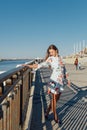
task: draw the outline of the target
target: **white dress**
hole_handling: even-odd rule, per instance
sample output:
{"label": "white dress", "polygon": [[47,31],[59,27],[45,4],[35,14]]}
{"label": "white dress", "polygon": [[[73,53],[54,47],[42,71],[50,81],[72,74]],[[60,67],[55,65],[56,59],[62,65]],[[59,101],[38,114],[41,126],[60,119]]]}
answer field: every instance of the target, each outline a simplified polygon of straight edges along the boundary
{"label": "white dress", "polygon": [[63,87],[63,67],[62,69],[63,62],[61,58],[62,57],[58,57],[50,56],[52,57],[48,57],[48,59],[46,61],[39,64],[38,65],[38,69],[42,67],[48,67],[50,64],[52,71],[52,73],[50,77],[50,82],[48,84],[48,88],[50,89],[51,93],[55,93],[55,94],[59,93],[64,90]]}

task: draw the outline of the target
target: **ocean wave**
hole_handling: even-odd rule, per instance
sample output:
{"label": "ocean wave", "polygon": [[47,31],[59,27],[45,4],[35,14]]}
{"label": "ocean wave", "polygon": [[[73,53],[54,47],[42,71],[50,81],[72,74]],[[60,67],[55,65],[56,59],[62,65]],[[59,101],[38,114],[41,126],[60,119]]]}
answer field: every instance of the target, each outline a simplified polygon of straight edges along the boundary
{"label": "ocean wave", "polygon": [[5,72],[7,71],[0,71],[0,75],[1,74]]}

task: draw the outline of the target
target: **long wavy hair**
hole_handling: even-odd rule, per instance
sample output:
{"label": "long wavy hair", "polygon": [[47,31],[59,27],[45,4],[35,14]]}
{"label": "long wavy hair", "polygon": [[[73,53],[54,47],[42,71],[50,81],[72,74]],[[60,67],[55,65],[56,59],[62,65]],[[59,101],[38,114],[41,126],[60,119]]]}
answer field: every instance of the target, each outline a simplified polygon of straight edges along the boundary
{"label": "long wavy hair", "polygon": [[46,54],[45,61],[49,56],[49,50],[52,49],[56,51],[59,56],[59,51],[57,47],[55,45],[51,44],[48,48]]}

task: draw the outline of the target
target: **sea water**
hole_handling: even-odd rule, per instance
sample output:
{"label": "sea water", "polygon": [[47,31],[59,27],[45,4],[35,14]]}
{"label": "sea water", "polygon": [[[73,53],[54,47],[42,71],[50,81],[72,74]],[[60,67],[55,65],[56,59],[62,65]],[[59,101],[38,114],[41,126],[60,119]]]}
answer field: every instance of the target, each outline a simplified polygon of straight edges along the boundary
{"label": "sea water", "polygon": [[0,61],[0,74],[6,71],[10,70],[14,68],[16,68],[17,65],[24,64],[24,63],[32,61],[33,60],[28,59],[25,59],[21,60],[8,60]]}

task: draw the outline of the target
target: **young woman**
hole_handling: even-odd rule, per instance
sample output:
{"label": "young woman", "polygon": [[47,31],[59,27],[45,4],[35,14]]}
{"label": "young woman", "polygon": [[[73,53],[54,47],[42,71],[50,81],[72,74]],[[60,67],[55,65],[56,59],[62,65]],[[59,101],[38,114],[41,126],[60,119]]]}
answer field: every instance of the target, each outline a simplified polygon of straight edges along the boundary
{"label": "young woman", "polygon": [[54,119],[56,123],[60,123],[56,110],[56,105],[58,100],[59,100],[61,93],[63,90],[63,85],[64,85],[63,81],[65,74],[65,69],[62,68],[65,67],[61,58],[59,55],[59,52],[56,46],[54,45],[50,45],[47,50],[47,52],[46,56],[45,61],[39,64],[28,65],[24,65],[22,66],[27,66],[31,68],[38,68],[38,69],[45,66],[45,67],[49,67],[50,66],[52,70],[52,74],[51,74],[49,83],[48,84],[48,93],[52,95],[52,99],[47,109],[45,114],[45,118],[48,118],[48,113],[49,115],[50,110],[52,110],[54,115]]}

